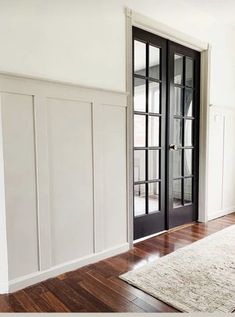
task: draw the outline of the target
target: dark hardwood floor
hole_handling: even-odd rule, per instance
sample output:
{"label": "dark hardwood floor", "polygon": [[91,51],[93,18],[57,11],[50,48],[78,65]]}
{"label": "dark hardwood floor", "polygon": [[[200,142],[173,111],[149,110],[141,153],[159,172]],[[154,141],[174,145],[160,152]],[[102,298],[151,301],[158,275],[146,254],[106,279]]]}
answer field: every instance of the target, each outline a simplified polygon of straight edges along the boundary
{"label": "dark hardwood floor", "polygon": [[123,273],[136,268],[187,245],[204,237],[218,231],[235,223],[235,213],[223,217],[209,222],[205,224],[199,223],[195,223],[166,233],[139,243],[134,246],[133,250],[82,268],[75,271],[64,274],[57,277],[35,285],[9,295],[0,295],[0,311],[3,312],[176,312],[175,309],[119,279],[118,276]]}

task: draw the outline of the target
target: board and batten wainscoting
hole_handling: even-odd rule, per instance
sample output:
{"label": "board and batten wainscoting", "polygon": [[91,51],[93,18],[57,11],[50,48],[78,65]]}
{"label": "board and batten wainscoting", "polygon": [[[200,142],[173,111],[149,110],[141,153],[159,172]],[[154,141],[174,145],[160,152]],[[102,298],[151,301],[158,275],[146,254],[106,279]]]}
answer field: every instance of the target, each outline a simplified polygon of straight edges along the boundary
{"label": "board and batten wainscoting", "polygon": [[235,168],[234,164],[235,160],[235,143],[234,139],[235,133],[235,127],[234,123],[235,119],[235,108],[217,106],[212,104],[209,108],[209,154],[208,177],[208,215],[207,220],[211,220],[225,215],[235,211],[235,195],[234,190],[235,184],[235,180],[234,176]]}
{"label": "board and batten wainscoting", "polygon": [[126,149],[126,117],[127,97],[125,93],[81,87],[74,85],[5,74],[0,74],[1,125],[0,130],[0,167],[1,171],[0,184],[1,205],[0,214],[0,293],[12,292],[59,274],[128,250],[127,232]]}

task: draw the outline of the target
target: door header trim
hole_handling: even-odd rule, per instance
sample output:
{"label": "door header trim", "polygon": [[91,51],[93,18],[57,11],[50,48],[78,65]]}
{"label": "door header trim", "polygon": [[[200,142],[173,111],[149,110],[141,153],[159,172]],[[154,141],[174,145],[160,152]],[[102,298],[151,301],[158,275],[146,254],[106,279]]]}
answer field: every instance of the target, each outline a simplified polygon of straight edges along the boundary
{"label": "door header trim", "polygon": [[134,26],[138,27],[167,39],[200,52],[208,49],[209,44],[187,34],[180,31],[174,29],[160,22],[154,20],[150,18],[128,8],[125,9],[126,13],[126,16],[130,18],[132,26]]}

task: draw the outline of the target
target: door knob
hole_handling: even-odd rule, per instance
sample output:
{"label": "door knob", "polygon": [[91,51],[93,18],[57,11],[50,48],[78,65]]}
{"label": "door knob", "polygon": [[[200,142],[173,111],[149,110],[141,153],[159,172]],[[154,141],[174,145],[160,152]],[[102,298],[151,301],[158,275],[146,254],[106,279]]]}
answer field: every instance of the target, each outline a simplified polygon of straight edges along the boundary
{"label": "door knob", "polygon": [[169,145],[170,150],[177,150],[178,148],[178,146],[174,144],[170,144],[170,147]]}

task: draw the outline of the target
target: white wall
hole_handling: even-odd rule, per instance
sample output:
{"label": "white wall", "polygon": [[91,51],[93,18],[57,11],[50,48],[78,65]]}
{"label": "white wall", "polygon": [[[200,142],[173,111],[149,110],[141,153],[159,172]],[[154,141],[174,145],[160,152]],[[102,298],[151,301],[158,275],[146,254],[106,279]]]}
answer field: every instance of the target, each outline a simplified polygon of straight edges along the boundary
{"label": "white wall", "polygon": [[[9,232],[7,237],[4,226],[0,228],[1,245],[7,238],[9,251],[0,256],[0,267],[7,277],[6,258],[10,259],[9,278],[13,280],[12,285],[24,285],[25,275],[43,272],[50,275],[50,269],[61,264],[74,259],[69,250],[61,251],[56,241],[63,245],[72,242],[71,252],[80,257],[86,256],[95,250],[95,254],[126,243],[126,205],[125,198],[118,200],[118,196],[125,197],[125,128],[126,120],[124,108],[115,108],[115,102],[111,99],[104,101],[107,92],[97,99],[89,98],[81,98],[79,94],[69,91],[58,102],[58,91],[52,94],[55,99],[45,101],[48,93],[44,91],[31,101],[36,92],[27,81],[27,90],[21,81],[14,82],[9,91],[1,85],[2,96],[3,149],[8,159],[7,164],[11,164],[19,148],[31,150],[19,154],[24,170],[16,164],[13,169],[5,165],[5,181],[12,183],[16,176],[22,179],[22,187],[28,188],[28,199],[14,188],[6,192],[7,221]],[[208,196],[210,219],[235,207],[235,195],[234,138],[230,137],[234,132],[232,116],[225,114],[227,108],[235,108],[235,45],[233,40],[235,27],[227,17],[221,7],[215,8],[211,1],[193,0],[18,0],[0,0],[0,72],[11,72],[71,82],[77,84],[125,92],[126,86],[125,14],[124,7],[128,7],[143,14],[212,45],[211,70],[211,102],[219,107],[220,119],[216,122],[213,111],[210,111],[209,191]],[[78,221],[74,212],[78,205],[86,207],[89,213],[83,215],[82,221],[87,224],[89,236],[86,250],[76,249],[74,237],[80,240],[82,236],[76,236],[74,223]],[[91,196],[91,188],[97,188],[93,197],[93,204],[82,200],[84,188],[77,197],[73,188],[81,186],[78,174],[84,169],[80,166],[74,171],[76,161],[87,164],[84,175],[86,190]],[[15,267],[18,244],[26,244],[23,260],[33,257],[30,267],[26,265]],[[69,209],[74,221],[71,232],[67,238],[60,235],[68,228],[61,206]],[[85,132],[87,137],[86,151],[80,156],[79,149],[74,149],[74,145]],[[20,235],[23,224],[24,219],[30,220],[30,230]],[[74,120],[82,120],[86,119],[86,126],[76,127]],[[63,166],[63,158],[69,155],[71,167]],[[112,162],[116,155],[120,158],[117,163],[120,169],[113,168]],[[70,195],[73,205],[66,200],[63,191]],[[0,216],[4,224],[4,201]],[[66,173],[65,183],[57,176]],[[116,191],[109,183],[115,178]],[[121,148],[121,152],[115,152],[113,144]],[[24,124],[24,120],[33,117],[29,124]],[[24,179],[21,173],[27,174],[30,179]],[[29,215],[25,209],[25,205],[32,211]],[[35,140],[32,140],[32,132],[35,128]],[[12,138],[21,144],[11,144]],[[0,183],[1,194],[4,195],[4,189]],[[15,213],[21,217],[16,223]],[[64,145],[63,150],[59,145],[61,139]],[[223,155],[219,150],[222,146],[225,150]],[[37,181],[37,196],[34,186]],[[96,133],[90,131],[91,124]],[[17,235],[11,238],[11,232]],[[67,144],[67,137],[72,141]],[[113,209],[113,216],[108,212]],[[94,107],[93,102],[99,101]],[[224,7],[229,2],[224,1]],[[70,109],[70,115],[65,109]],[[119,202],[113,206],[113,201]],[[106,140],[108,134],[111,139]],[[48,165],[42,164],[46,160]],[[91,152],[93,160],[91,165]],[[70,187],[71,192],[66,191]],[[62,117],[66,120],[61,122]]]}
{"label": "white wall", "polygon": [[[211,69],[211,89],[210,100],[212,104],[222,107],[235,107],[235,44],[233,40],[235,29],[234,16],[235,4],[233,0],[226,1],[216,0],[88,0],[20,0],[0,0],[0,42],[2,43],[0,53],[0,71],[13,72],[71,82],[83,85],[92,86],[114,90],[125,91],[126,86],[125,73],[125,20],[124,7],[128,7],[140,13],[206,42],[212,44]],[[213,176],[218,174],[216,166],[210,164],[209,197],[209,211],[215,207],[212,203],[214,197],[218,197],[220,185],[212,186],[218,180]],[[235,194],[235,187],[230,178],[225,178],[225,186]],[[216,136],[215,126],[211,125],[210,137]],[[212,154],[214,150],[210,148],[209,161],[213,158]],[[234,142],[231,137],[229,147],[234,148]],[[235,167],[231,166],[231,175],[235,175]]]}
{"label": "white wall", "polygon": [[[132,9],[200,39],[211,43],[213,48],[212,53],[211,102],[219,105],[234,106],[235,92],[232,88],[235,83],[234,73],[235,63],[234,55],[235,45],[232,39],[234,34],[231,26],[225,24],[227,18],[220,15],[221,8],[218,8],[217,17],[213,16],[213,4],[209,5],[210,9],[204,10],[203,4],[212,1],[177,0],[60,0],[0,0],[0,42],[2,43],[0,53],[0,70],[40,76],[65,81],[70,81],[78,84],[110,89],[125,91],[125,22],[124,7],[128,6]],[[226,0],[223,5],[226,7]]]}

